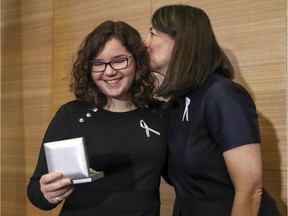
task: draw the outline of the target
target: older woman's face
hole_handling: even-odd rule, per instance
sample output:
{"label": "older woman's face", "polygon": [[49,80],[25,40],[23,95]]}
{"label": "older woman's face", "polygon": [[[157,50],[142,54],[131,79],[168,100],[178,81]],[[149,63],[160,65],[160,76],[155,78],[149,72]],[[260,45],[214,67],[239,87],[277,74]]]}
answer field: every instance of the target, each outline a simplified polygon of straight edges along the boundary
{"label": "older woman's face", "polygon": [[163,74],[165,74],[167,70],[171,57],[172,52],[174,44],[174,40],[170,38],[170,36],[164,33],[157,31],[153,28],[151,28],[149,34],[145,40],[145,45],[147,48],[150,55],[150,59],[152,68],[155,71],[157,71]]}

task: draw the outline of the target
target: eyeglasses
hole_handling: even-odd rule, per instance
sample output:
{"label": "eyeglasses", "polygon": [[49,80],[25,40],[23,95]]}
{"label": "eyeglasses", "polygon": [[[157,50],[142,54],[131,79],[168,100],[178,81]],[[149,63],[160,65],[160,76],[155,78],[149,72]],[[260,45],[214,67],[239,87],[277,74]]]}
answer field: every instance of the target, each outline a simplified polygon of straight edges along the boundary
{"label": "eyeglasses", "polygon": [[133,57],[133,53],[131,56],[125,56],[114,59],[108,62],[104,62],[97,60],[95,60],[89,61],[89,66],[92,72],[99,73],[104,72],[106,69],[107,65],[110,65],[111,68],[115,70],[120,70],[124,69],[128,67],[128,61]]}

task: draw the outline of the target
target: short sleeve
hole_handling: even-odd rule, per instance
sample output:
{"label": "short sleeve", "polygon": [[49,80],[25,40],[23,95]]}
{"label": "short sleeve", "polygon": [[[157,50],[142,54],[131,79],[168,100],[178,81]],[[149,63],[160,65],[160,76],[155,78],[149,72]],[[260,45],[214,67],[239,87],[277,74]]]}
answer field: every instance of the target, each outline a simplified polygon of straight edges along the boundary
{"label": "short sleeve", "polygon": [[216,82],[209,91],[207,98],[205,100],[205,116],[209,131],[213,139],[218,143],[219,147],[223,152],[230,149],[246,144],[255,143],[260,143],[260,137],[258,121],[258,117],[255,105],[251,97],[244,87],[234,82],[228,81]]}

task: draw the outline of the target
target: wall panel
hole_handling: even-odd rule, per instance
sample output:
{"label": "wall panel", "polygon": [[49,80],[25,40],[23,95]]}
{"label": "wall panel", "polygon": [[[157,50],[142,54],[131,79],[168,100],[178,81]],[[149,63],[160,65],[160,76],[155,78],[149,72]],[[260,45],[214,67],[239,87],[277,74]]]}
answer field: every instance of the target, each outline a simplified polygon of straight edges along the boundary
{"label": "wall panel", "polygon": [[[2,5],[2,9],[6,9],[1,18],[6,21],[1,24],[7,30],[2,32],[2,41],[1,54],[2,64],[6,66],[1,68],[1,87],[2,91],[1,100],[1,179],[1,213],[5,215],[17,215],[24,211],[25,212],[25,196],[18,196],[18,193],[22,194],[25,190],[22,186],[25,181],[25,170],[17,164],[24,164],[24,158],[22,153],[24,150],[24,145],[20,142],[24,139],[23,128],[23,111],[18,107],[22,107],[22,99],[20,94],[22,86],[22,75],[20,71],[22,66],[20,29],[21,25],[19,17],[19,13],[21,10],[20,5],[16,4],[13,8],[11,2],[4,2]],[[14,65],[16,58],[18,63]],[[18,202],[24,204],[18,206]],[[10,37],[8,41],[9,35],[10,33]],[[3,94],[4,91],[7,94]],[[16,175],[18,172],[18,178]]]}
{"label": "wall panel", "polygon": [[2,180],[1,185],[2,204],[1,209],[2,215],[8,216],[11,215],[50,215],[50,212],[43,212],[35,208],[27,201],[26,192],[26,185],[30,176],[34,170],[42,137],[49,121],[51,113],[52,89],[52,39],[53,9],[52,1],[6,0],[2,2],[2,44],[1,51],[2,55],[1,76],[1,119],[2,123],[1,128],[1,154],[2,158],[1,171]]}

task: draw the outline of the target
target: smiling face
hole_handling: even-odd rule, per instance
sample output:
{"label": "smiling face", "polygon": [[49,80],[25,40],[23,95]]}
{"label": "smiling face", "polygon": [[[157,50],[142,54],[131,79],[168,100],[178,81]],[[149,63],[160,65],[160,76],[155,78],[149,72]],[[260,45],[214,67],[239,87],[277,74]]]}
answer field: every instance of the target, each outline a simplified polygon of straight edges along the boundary
{"label": "smiling face", "polygon": [[151,28],[149,34],[145,40],[145,45],[147,48],[150,55],[150,59],[152,68],[155,71],[162,72],[160,73],[165,74],[169,64],[174,44],[174,40],[170,38],[171,37],[167,34],[157,31],[153,28]]}
{"label": "smiling face", "polygon": [[[102,72],[95,73],[91,71],[91,74],[94,82],[99,88],[107,97],[110,104],[113,103],[114,105],[120,102],[130,102],[130,95],[129,91],[133,83],[135,75],[136,68],[134,58],[132,57],[126,61],[128,61],[128,65],[126,69],[117,70],[113,69],[109,64],[106,65],[106,69]],[[119,40],[115,38],[111,38],[113,39],[108,40],[103,49],[94,59],[93,61],[102,62],[106,63],[116,59],[126,57],[130,57],[132,53],[129,53]],[[112,62],[118,62],[117,60]]]}

